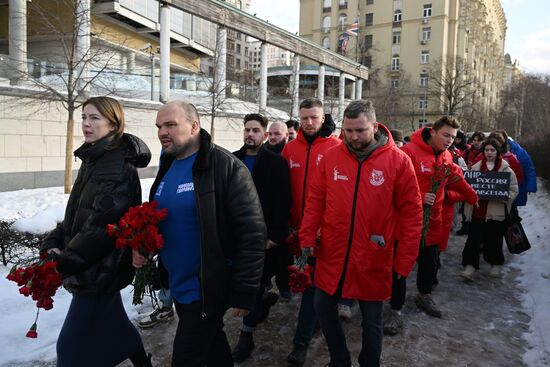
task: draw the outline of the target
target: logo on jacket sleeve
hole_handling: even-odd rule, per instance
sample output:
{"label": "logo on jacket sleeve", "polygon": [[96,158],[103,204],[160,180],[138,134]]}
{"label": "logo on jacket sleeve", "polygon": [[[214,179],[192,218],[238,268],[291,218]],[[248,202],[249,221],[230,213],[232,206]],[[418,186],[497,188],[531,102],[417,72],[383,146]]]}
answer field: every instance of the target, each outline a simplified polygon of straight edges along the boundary
{"label": "logo on jacket sleeve", "polygon": [[384,182],[384,177],[383,172],[375,169],[373,169],[370,175],[369,182],[374,186],[379,186],[383,184]]}
{"label": "logo on jacket sleeve", "polygon": [[337,167],[334,167],[333,172],[333,177],[334,181],[342,180],[344,181],[348,181],[348,177],[344,175],[340,175],[339,173],[340,173],[337,169]]}
{"label": "logo on jacket sleeve", "polygon": [[290,159],[290,169],[295,168],[299,168],[302,166],[298,163],[293,161],[291,157]]}

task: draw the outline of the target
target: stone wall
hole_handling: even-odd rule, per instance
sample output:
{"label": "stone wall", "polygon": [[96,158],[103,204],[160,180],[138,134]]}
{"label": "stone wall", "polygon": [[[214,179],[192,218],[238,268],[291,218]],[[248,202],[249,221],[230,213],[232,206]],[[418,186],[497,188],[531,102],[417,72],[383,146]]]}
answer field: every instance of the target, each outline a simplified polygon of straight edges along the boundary
{"label": "stone wall", "polygon": [[[8,191],[28,188],[62,186],[65,160],[66,124],[68,114],[60,102],[28,97],[28,91],[11,87],[7,88],[1,87],[0,92],[0,191]],[[131,100],[121,100],[125,108],[126,120],[126,132],[136,135],[145,141],[153,154],[150,167],[140,171],[142,177],[153,177],[157,169],[161,147],[157,137],[155,122],[156,112],[162,104],[155,102]],[[216,117],[216,143],[231,151],[238,149],[242,144],[242,116],[237,115],[233,117]],[[75,111],[74,150],[84,143],[80,125],[80,109]],[[201,115],[201,126],[210,131],[210,116]],[[74,179],[81,162],[75,158],[72,165],[75,170]]]}

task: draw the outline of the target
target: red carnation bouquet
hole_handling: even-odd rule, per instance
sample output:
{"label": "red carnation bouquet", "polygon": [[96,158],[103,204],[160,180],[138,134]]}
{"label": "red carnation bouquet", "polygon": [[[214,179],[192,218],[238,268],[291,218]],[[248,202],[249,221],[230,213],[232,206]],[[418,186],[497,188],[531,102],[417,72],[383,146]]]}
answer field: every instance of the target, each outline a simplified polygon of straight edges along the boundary
{"label": "red carnation bouquet", "polygon": [[[108,224],[106,230],[110,236],[116,237],[116,248],[130,247],[138,252],[147,259],[151,259],[154,254],[162,248],[164,241],[162,235],[158,231],[158,223],[166,217],[169,209],[157,209],[158,203],[154,201],[150,202],[146,202],[138,206],[131,207],[118,222],[118,224]],[[134,288],[133,305],[141,304],[145,293],[155,299],[153,287],[155,272],[155,266],[153,262],[149,261],[141,268],[137,269],[133,284]]]}
{"label": "red carnation bouquet", "polygon": [[289,274],[289,287],[293,293],[302,293],[308,288],[312,286],[311,276],[314,270],[312,266],[307,263],[307,259],[311,254],[311,249],[304,249],[301,253],[301,255],[296,257],[295,261],[293,265],[288,266]]}
{"label": "red carnation bouquet", "polygon": [[[431,187],[430,192],[434,194],[438,192],[441,186],[447,178],[451,175],[451,170],[449,166],[441,162],[435,161],[432,165]],[[429,230],[429,226],[431,215],[432,209],[432,205],[423,204],[423,209],[422,230],[421,241],[421,248],[425,247],[425,238]]]}
{"label": "red carnation bouquet", "polygon": [[40,255],[39,259],[27,266],[14,266],[6,277],[8,280],[16,282],[19,287],[19,292],[26,297],[30,296],[36,302],[37,310],[36,317],[34,322],[25,336],[31,338],[37,338],[37,322],[40,310],[42,308],[47,311],[53,308],[53,298],[58,288],[63,284],[61,275],[57,270],[57,263],[45,253]]}

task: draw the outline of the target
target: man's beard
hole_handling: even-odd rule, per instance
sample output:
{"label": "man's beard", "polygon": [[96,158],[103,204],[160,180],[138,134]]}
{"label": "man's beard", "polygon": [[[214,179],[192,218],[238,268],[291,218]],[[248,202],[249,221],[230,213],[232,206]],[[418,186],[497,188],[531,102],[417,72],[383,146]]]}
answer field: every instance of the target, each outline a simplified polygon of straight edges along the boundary
{"label": "man's beard", "polygon": [[261,147],[261,143],[259,144],[258,144],[252,140],[248,139],[246,140],[245,140],[244,144],[247,149],[257,149],[260,145]]}
{"label": "man's beard", "polygon": [[266,144],[266,146],[270,151],[277,152],[277,153],[281,152],[286,144],[284,140],[280,142],[280,143],[272,145],[273,144]]}

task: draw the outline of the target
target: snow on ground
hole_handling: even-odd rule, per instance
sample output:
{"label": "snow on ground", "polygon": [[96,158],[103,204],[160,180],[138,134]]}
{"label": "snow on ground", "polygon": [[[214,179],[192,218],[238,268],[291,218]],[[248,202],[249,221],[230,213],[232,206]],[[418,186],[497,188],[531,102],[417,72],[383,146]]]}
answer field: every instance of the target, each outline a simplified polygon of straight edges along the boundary
{"label": "snow on ground", "polygon": [[[440,304],[445,313],[441,320],[431,318],[417,311],[412,299],[416,293],[413,273],[409,282],[407,301],[404,309],[405,327],[403,334],[395,337],[385,337],[382,361],[385,366],[429,366],[438,365],[461,366],[473,365],[486,366],[517,366],[523,363],[528,366],[550,366],[550,265],[550,194],[540,186],[540,192],[530,196],[528,206],[520,211],[525,229],[533,248],[520,256],[506,254],[508,263],[502,280],[494,280],[487,276],[487,266],[483,265],[475,283],[463,283],[457,275],[460,270],[459,256],[466,237],[452,236],[448,251],[442,257],[443,267],[440,273],[441,282],[434,292],[434,297]],[[54,308],[46,313],[42,310],[38,323],[38,339],[25,338],[25,333],[34,320],[36,309],[32,301],[18,294],[16,284],[5,279],[8,269],[0,265],[0,292],[2,299],[0,306],[0,344],[2,348],[0,355],[0,366],[55,366],[55,342],[70,303],[71,295],[62,289],[54,298]],[[0,219],[19,219],[16,225],[20,228],[43,230],[54,227],[52,218],[61,219],[67,198],[60,187],[0,193]],[[255,337],[257,347],[251,359],[241,366],[282,365],[290,349],[296,315],[299,305],[299,297],[295,297],[289,304],[279,303],[273,307],[271,317],[258,327]],[[145,347],[153,352],[156,365],[168,365],[176,321],[142,331]],[[355,358],[360,348],[360,317],[355,306],[351,323],[345,324],[349,347]],[[329,362],[323,336],[317,335],[311,344],[307,366],[316,366]],[[236,342],[240,321],[226,316],[227,333],[232,346]],[[131,306],[131,289],[127,288],[122,293],[125,307],[131,319],[144,309]],[[153,179],[142,180],[144,201]]]}

